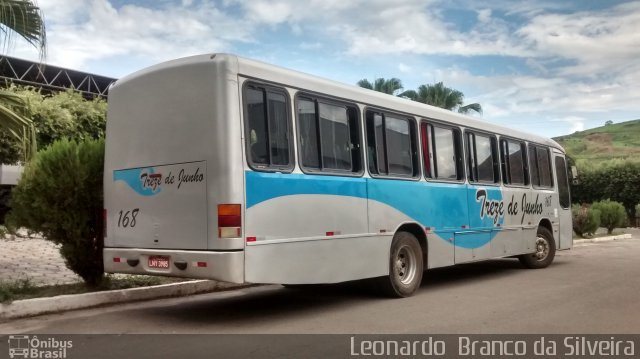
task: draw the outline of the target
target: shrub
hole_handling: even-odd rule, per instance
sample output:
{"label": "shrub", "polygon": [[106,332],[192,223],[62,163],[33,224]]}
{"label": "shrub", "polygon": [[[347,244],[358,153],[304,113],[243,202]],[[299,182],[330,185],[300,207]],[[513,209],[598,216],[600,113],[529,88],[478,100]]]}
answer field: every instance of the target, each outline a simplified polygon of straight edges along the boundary
{"label": "shrub", "polygon": [[587,234],[593,234],[599,228],[600,224],[600,210],[591,208],[585,205],[581,205],[575,204],[572,206],[573,228],[574,232],[579,236],[583,238]]}
{"label": "shrub", "polygon": [[613,201],[607,199],[603,201],[597,202],[592,205],[592,208],[600,211],[600,215],[601,225],[607,229],[609,234],[611,234],[614,228],[622,227],[626,222],[627,217],[626,212],[624,207],[621,203]]}
{"label": "shrub", "polygon": [[102,192],[104,153],[104,140],[88,140],[78,142],[62,139],[39,153],[26,167],[21,179],[13,192],[10,204],[12,208],[6,221],[15,227],[26,227],[34,231],[42,233],[45,239],[61,245],[60,251],[68,268],[75,272],[90,286],[97,286],[103,278],[102,249],[103,245]]}
{"label": "shrub", "polygon": [[[38,148],[43,149],[59,139],[68,138],[78,141],[91,138],[96,139],[104,137],[105,131],[107,102],[101,99],[87,100],[77,91],[69,90],[48,95],[41,94],[39,90],[30,87],[12,86],[5,90],[24,99],[26,105],[22,112],[24,116],[32,120],[37,132],[37,142]],[[3,131],[0,135],[0,163],[9,164],[19,163],[22,156],[22,149],[16,139]]]}

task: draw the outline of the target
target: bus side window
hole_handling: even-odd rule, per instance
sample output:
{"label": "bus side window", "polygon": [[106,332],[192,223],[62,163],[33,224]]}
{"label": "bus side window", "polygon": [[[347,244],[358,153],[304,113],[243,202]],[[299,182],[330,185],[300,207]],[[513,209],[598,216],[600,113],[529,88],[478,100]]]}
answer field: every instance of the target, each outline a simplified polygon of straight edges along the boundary
{"label": "bus side window", "polygon": [[247,107],[248,124],[250,129],[249,133],[250,147],[250,159],[253,163],[260,164],[268,164],[269,162],[265,112],[264,99],[264,92],[250,87],[245,92],[245,96]]}
{"label": "bus side window", "polygon": [[523,142],[505,139],[504,138],[501,142],[502,170],[504,184],[509,184],[521,186],[528,185],[525,162],[526,164],[525,147]]}
{"label": "bus side window", "polygon": [[555,156],[555,165],[557,181],[558,185],[559,201],[560,205],[565,209],[569,209],[571,206],[571,202],[567,171],[565,159],[560,156]]}
{"label": "bus side window", "polygon": [[306,170],[329,172],[342,172],[359,173],[361,169],[359,123],[355,107],[351,105],[341,104],[323,100],[307,95],[297,97],[296,101],[300,160],[302,168]]}
{"label": "bus side window", "polygon": [[534,187],[549,188],[553,187],[553,182],[551,174],[551,170],[550,153],[548,148],[529,144],[529,155],[531,178],[531,182]]}
{"label": "bus side window", "polygon": [[417,153],[418,154],[415,123],[408,118],[371,111],[367,111],[366,118],[367,123],[366,125],[369,162],[369,169],[372,174],[406,177],[415,177],[420,175]]}
{"label": "bus side window", "polygon": [[286,98],[283,94],[268,92],[267,96],[268,102],[268,109],[269,113],[268,118],[269,132],[268,130],[269,146],[271,153],[271,164],[285,166],[289,164],[288,122]]}
{"label": "bus side window", "polygon": [[246,119],[245,125],[247,129],[248,155],[248,162],[260,169],[271,167],[278,169],[291,169],[292,163],[290,156],[291,143],[287,97],[280,90],[254,85],[245,86],[244,96],[246,109],[245,115]]}
{"label": "bus side window", "polygon": [[421,127],[421,132],[423,147],[423,161],[425,169],[425,178],[457,181],[462,180],[464,171],[462,160],[462,153],[460,137],[460,131],[456,128],[422,122]]}
{"label": "bus side window", "polygon": [[496,142],[495,137],[491,136],[472,132],[467,132],[467,138],[468,158],[469,178],[470,182],[497,183],[500,177],[498,168],[499,168]]}

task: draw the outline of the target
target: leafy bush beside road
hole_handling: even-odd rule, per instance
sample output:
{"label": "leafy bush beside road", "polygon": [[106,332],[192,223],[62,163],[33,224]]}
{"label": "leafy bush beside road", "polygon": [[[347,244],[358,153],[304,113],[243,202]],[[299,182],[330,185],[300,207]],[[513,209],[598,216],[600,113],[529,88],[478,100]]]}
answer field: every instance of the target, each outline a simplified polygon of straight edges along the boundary
{"label": "leafy bush beside road", "polygon": [[592,209],[600,211],[600,222],[603,227],[607,228],[608,234],[612,233],[613,229],[621,227],[625,225],[627,221],[627,215],[624,207],[621,203],[613,201],[607,199],[603,201],[597,202],[592,205]]}
{"label": "leafy bush beside road", "polygon": [[580,205],[575,204],[572,206],[573,228],[574,232],[583,239],[585,235],[591,235],[596,232],[600,225],[600,210],[591,208],[585,205],[580,206]]}
{"label": "leafy bush beside road", "polygon": [[87,139],[79,142],[64,139],[55,142],[50,146],[39,152],[31,162],[27,165],[20,181],[14,190],[10,204],[12,209],[6,221],[16,228],[24,227],[43,234],[44,238],[62,246],[60,250],[68,268],[78,274],[89,286],[99,285],[104,275],[102,259],[103,237],[103,188],[104,140]]}

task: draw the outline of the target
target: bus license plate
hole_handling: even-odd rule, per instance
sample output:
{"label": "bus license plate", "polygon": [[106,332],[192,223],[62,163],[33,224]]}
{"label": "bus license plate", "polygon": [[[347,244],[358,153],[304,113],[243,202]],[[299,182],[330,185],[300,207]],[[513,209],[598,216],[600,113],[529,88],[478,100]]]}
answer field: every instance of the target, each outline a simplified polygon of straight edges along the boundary
{"label": "bus license plate", "polygon": [[169,269],[170,257],[171,256],[149,256],[148,259],[148,266],[149,268],[160,269]]}

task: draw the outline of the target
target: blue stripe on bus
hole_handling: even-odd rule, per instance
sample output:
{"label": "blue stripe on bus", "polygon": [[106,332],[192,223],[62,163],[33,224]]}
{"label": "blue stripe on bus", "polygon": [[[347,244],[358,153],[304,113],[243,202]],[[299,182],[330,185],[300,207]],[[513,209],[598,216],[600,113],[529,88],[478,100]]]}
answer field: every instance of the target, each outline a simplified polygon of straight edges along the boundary
{"label": "blue stripe on bus", "polygon": [[[436,227],[436,232],[460,232],[465,224],[466,228],[480,229],[492,229],[495,224],[491,218],[480,218],[481,202],[476,201],[475,194],[476,188],[472,186],[444,183],[432,183],[412,181],[324,176],[297,174],[286,174],[246,171],[247,209],[268,200],[284,196],[309,194],[332,195],[366,198],[385,204],[396,209],[426,227]],[[489,243],[497,233],[496,229],[485,232],[471,233],[456,237],[455,245],[464,248],[477,248]],[[483,188],[487,191],[487,199],[502,200],[500,188]],[[496,222],[502,224],[503,217]]]}
{"label": "blue stripe on bus", "polygon": [[156,173],[153,167],[149,168],[137,168],[121,170],[113,170],[113,181],[122,181],[126,183],[132,190],[139,194],[143,196],[153,196],[157,194],[161,191],[161,188],[159,187],[154,190],[148,187],[143,187],[141,180],[141,174],[145,171],[150,174]]}
{"label": "blue stripe on bus", "polygon": [[339,177],[273,173],[246,171],[246,182],[247,192],[246,207],[249,208],[259,203],[278,197],[291,195],[310,194],[333,195],[367,198],[366,189],[366,183],[364,178]]}

